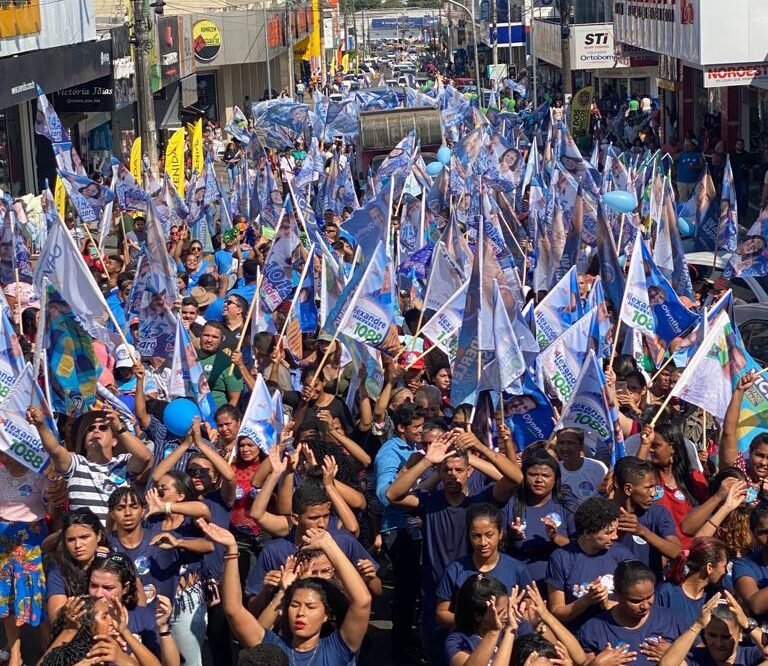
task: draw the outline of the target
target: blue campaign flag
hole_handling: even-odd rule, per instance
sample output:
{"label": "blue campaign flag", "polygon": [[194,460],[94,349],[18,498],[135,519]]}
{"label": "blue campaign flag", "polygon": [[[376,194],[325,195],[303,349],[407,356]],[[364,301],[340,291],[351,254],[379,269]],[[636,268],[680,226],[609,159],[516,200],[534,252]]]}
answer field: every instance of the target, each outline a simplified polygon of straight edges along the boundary
{"label": "blue campaign flag", "polygon": [[399,100],[397,94],[394,90],[388,88],[386,89],[368,89],[355,91],[355,95],[360,104],[360,111],[382,110],[393,109],[399,107]]}
{"label": "blue campaign flag", "polygon": [[434,97],[423,93],[408,86],[405,89],[405,99],[407,108],[432,108],[436,109],[440,106],[438,100]]}
{"label": "blue campaign flag", "polygon": [[[595,309],[597,313],[598,321],[598,326],[601,338],[606,341],[611,327],[611,322],[603,290],[601,276],[596,276],[586,300],[585,312]],[[605,344],[604,351],[609,352],[609,347]]]}
{"label": "blue campaign flag", "polygon": [[746,236],[737,246],[722,274],[727,278],[752,276],[756,277],[768,274],[768,208],[762,211],[758,218],[750,228]]}
{"label": "blue campaign flag", "polygon": [[720,215],[720,203],[717,198],[716,189],[707,164],[704,168],[692,195],[685,204],[679,216],[688,220],[695,219],[696,229],[694,240],[694,247],[698,250],[714,251],[717,237],[717,232]]}
{"label": "blue campaign flag", "polygon": [[242,145],[247,146],[251,140],[251,134],[248,128],[248,121],[244,113],[239,107],[235,105],[233,111],[232,118],[225,128],[225,131]]}
{"label": "blue campaign flag", "polygon": [[309,123],[309,105],[298,103],[283,99],[278,99],[256,103],[252,106],[254,122],[254,127],[265,129],[265,141],[268,147],[285,150],[294,147],[296,141],[304,132]]}
{"label": "blue campaign flag", "polygon": [[454,140],[458,139],[459,133],[459,128],[464,121],[470,109],[469,101],[451,85],[447,85],[440,92],[438,96],[440,107],[442,124],[445,134]]}
{"label": "blue campaign flag", "polygon": [[596,228],[596,247],[603,287],[606,297],[611,303],[614,312],[619,312],[624,297],[625,285],[624,272],[619,262],[612,231],[608,223],[604,204],[599,203],[598,208]]}
{"label": "blue campaign flag", "polygon": [[584,312],[579,294],[578,279],[576,268],[572,267],[535,308],[534,315],[536,326],[536,335],[539,346],[542,351],[563,334],[566,330],[583,316]]}
{"label": "blue campaign flag", "polygon": [[717,234],[716,251],[732,252],[736,250],[738,238],[738,218],[737,195],[729,156],[727,156],[724,172],[720,209],[720,217]]}
{"label": "blue campaign flag", "polygon": [[549,439],[554,429],[555,421],[555,413],[548,399],[532,379],[527,371],[521,378],[517,386],[502,394],[505,424],[510,428],[514,441],[521,450],[536,442]]}
{"label": "blue campaign flag", "polygon": [[618,412],[608,396],[605,377],[594,352],[590,349],[578,377],[571,398],[564,406],[557,428],[579,428],[592,436],[585,438],[585,442],[592,448],[592,456],[612,466],[616,460],[624,456],[623,435],[618,422]]}
{"label": "blue campaign flag", "polygon": [[78,216],[82,222],[87,223],[100,222],[104,207],[115,199],[115,193],[109,189],[85,176],[58,169],[58,172],[68,196],[77,210]]}
{"label": "blue campaign flag", "polygon": [[37,86],[38,99],[34,127],[36,133],[46,137],[54,144],[62,144],[70,141],[69,135],[65,127],[53,107],[40,87],[41,86]]}
{"label": "blue campaign flag", "polygon": [[654,319],[654,332],[657,339],[664,342],[664,348],[668,347],[672,340],[684,334],[698,322],[699,316],[684,306],[670,284],[656,265],[645,243],[638,234],[636,242],[641,242],[642,256],[645,269],[651,271],[646,276],[648,299]]}
{"label": "blue campaign flag", "polygon": [[300,292],[296,308],[300,328],[303,333],[315,334],[318,326],[318,311],[315,299],[315,276],[314,257],[308,257],[307,262],[309,265],[303,284],[299,285]]}
{"label": "blue campaign flag", "polygon": [[363,254],[363,261],[371,258],[377,245],[386,238],[389,220],[390,200],[390,187],[382,187],[375,198],[356,210],[342,225],[342,229],[353,237]]}
{"label": "blue campaign flag", "polygon": [[347,141],[356,142],[359,131],[358,117],[359,113],[359,103],[354,99],[348,99],[340,101],[335,101],[316,91],[315,96],[315,110],[310,113],[314,135],[319,139],[328,142],[341,135]]}
{"label": "blue campaign flag", "polygon": [[319,175],[324,173],[325,165],[325,157],[320,149],[317,137],[313,136],[305,159],[295,177],[292,186],[298,190],[305,191],[307,186],[318,179]]}

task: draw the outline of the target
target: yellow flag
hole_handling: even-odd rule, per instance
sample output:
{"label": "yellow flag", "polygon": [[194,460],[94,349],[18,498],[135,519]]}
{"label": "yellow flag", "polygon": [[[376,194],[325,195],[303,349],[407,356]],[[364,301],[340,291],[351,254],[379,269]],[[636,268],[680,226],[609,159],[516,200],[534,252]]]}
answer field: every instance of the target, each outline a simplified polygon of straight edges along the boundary
{"label": "yellow flag", "polygon": [[185,171],[184,167],[185,143],[185,130],[181,128],[174,132],[169,141],[166,148],[165,165],[165,170],[173,182],[180,196],[184,197],[185,189]]}
{"label": "yellow flag", "polygon": [[61,178],[57,175],[56,177],[54,193],[54,199],[57,210],[62,219],[65,217],[66,207],[66,193]]}
{"label": "yellow flag", "polygon": [[130,157],[130,171],[140,186],[142,186],[142,146],[141,137],[139,136],[135,138],[131,148]]}
{"label": "yellow flag", "polygon": [[571,133],[575,140],[588,134],[590,125],[590,113],[594,90],[592,86],[587,86],[578,91],[572,98],[570,114],[571,114]]}
{"label": "yellow flag", "polygon": [[201,119],[193,126],[191,145],[192,169],[198,173],[202,172],[204,165],[204,152],[203,148],[202,119]]}

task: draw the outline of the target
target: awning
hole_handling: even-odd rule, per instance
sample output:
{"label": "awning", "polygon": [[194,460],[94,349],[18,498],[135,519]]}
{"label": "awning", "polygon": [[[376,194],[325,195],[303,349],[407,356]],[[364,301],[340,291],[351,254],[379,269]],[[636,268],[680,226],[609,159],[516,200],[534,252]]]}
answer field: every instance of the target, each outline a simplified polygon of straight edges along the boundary
{"label": "awning", "polygon": [[8,108],[37,97],[36,84],[46,93],[67,89],[111,74],[111,39],[102,39],[89,42],[29,52],[0,59],[0,109]]}

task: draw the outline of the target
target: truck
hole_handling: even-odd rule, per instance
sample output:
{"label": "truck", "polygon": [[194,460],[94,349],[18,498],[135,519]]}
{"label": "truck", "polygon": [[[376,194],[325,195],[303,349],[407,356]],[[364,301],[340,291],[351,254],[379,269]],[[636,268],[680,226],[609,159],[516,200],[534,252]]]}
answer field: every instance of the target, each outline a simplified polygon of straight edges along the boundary
{"label": "truck", "polygon": [[434,161],[437,151],[442,144],[442,136],[441,117],[439,109],[427,108],[397,108],[395,109],[364,111],[359,114],[359,140],[357,148],[358,181],[364,190],[369,168],[375,173],[378,167],[390,152],[411,130],[415,130],[425,162]]}

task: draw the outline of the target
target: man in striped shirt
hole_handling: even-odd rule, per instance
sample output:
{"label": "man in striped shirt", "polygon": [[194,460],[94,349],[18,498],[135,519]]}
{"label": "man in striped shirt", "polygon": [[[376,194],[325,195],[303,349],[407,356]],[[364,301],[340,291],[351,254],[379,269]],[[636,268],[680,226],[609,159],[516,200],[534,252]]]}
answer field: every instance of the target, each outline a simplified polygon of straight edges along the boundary
{"label": "man in striped shirt", "polygon": [[[38,407],[29,407],[28,418],[36,427],[46,450],[56,471],[67,481],[69,508],[73,510],[83,507],[89,508],[106,524],[108,498],[115,489],[128,483],[129,477],[140,477],[146,473],[152,462],[152,453],[141,441],[124,426],[115,410],[111,408],[90,412],[80,417],[73,427],[74,453],[61,444],[45,424],[42,413]],[[121,452],[116,455],[116,448]]]}

